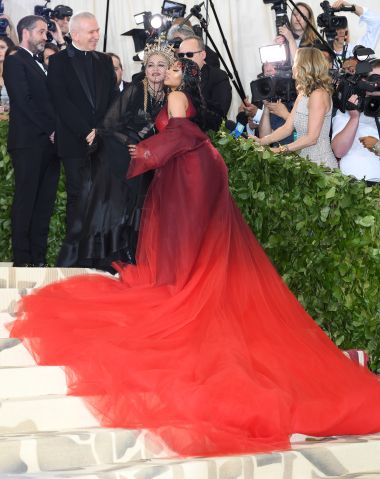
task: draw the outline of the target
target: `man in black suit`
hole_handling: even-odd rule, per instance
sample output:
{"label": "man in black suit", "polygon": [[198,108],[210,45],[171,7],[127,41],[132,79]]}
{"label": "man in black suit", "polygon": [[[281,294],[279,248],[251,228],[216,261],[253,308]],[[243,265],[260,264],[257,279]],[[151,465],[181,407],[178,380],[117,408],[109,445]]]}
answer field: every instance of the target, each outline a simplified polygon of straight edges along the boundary
{"label": "man in black suit", "polygon": [[205,62],[206,56],[205,45],[202,38],[195,36],[183,39],[180,45],[177,54],[179,58],[184,57],[189,58],[199,65],[201,72],[201,90],[207,105],[208,109],[219,115],[223,118],[227,116],[232,100],[232,90],[228,76],[224,71],[217,67],[211,66]]}
{"label": "man in black suit", "polygon": [[124,73],[123,68],[120,57],[114,53],[110,52],[105,53],[111,57],[116,77],[116,85],[120,93],[127,89],[130,85],[130,83],[126,81],[123,80],[123,75]]}
{"label": "man in black suit", "polygon": [[59,174],[59,165],[54,146],[55,115],[49,96],[46,74],[39,54],[43,52],[47,38],[47,22],[41,17],[32,15],[23,18],[18,22],[17,29],[21,48],[13,55],[8,56],[4,63],[4,80],[10,99],[10,112],[8,146],[14,170],[15,180],[15,190],[12,211],[12,245],[14,266],[23,266],[28,265],[41,266],[46,263],[46,255],[49,224],[55,201]]}
{"label": "man in black suit", "polygon": [[95,51],[99,38],[99,27],[95,16],[88,12],[82,12],[73,16],[70,21],[70,31],[72,42],[66,49],[51,57],[49,64],[48,83],[57,115],[56,141],[59,156],[62,158],[66,176],[67,206],[67,231],[69,235],[73,228],[78,213],[79,199],[82,189],[89,185],[87,180],[91,170],[89,150],[96,137],[96,131],[116,94],[116,80],[111,58],[107,55]]}

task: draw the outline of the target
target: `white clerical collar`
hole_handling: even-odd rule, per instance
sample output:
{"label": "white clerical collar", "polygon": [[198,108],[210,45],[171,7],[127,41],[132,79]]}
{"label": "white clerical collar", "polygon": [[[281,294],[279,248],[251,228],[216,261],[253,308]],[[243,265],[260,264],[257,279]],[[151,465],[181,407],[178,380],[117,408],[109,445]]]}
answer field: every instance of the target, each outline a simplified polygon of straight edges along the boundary
{"label": "white clerical collar", "polygon": [[90,51],[87,50],[84,50],[76,46],[74,42],[72,42],[72,46],[79,51],[82,52],[86,53]]}

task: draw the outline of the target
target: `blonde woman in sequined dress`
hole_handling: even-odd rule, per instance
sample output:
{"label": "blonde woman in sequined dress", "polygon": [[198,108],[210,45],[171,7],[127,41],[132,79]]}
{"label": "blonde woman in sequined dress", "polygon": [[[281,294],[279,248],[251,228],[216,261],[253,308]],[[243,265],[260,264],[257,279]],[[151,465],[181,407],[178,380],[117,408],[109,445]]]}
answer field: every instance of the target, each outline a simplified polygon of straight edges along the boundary
{"label": "blonde woman in sequined dress", "polygon": [[332,168],[338,168],[337,161],[331,149],[329,134],[331,125],[332,103],[331,93],[332,89],[328,62],[320,51],[314,48],[302,48],[297,51],[293,68],[293,76],[296,82],[298,95],[290,115],[284,125],[263,138],[251,137],[261,145],[270,145],[275,144],[291,134],[295,129],[297,139],[290,144],[272,148],[275,153],[290,152],[297,152],[303,157],[315,163]]}

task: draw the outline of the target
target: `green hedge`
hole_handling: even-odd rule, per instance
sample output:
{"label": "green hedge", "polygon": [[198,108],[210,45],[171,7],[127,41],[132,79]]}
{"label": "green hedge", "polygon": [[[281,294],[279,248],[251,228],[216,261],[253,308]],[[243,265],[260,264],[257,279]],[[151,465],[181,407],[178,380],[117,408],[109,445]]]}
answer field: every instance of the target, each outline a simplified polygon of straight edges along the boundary
{"label": "green hedge", "polygon": [[[6,148],[7,142],[8,122],[4,121],[0,121],[0,261],[11,261],[12,256],[11,249],[10,224],[10,216],[14,184],[13,170],[11,165],[11,161]],[[64,185],[63,175],[61,175],[54,216],[52,218],[50,226],[48,255],[47,260],[49,264],[54,265],[55,261],[65,230],[65,218],[66,196]]]}
{"label": "green hedge", "polygon": [[[380,208],[378,203],[380,196],[380,187],[371,188],[336,171],[325,170],[293,154],[284,156],[274,155],[267,149],[253,146],[251,142],[242,139],[236,140],[222,131],[214,136],[213,140],[228,164],[231,190],[244,216],[289,286],[309,312],[341,348],[364,348],[370,353],[372,369],[380,371]],[[10,223],[9,218],[13,183],[10,161],[5,149],[6,139],[6,124],[2,123],[0,127],[0,261],[9,261],[11,257],[10,248]],[[53,264],[63,235],[65,199],[64,188],[61,180],[55,215],[52,220],[49,241],[49,262]]]}
{"label": "green hedge", "polygon": [[372,368],[380,372],[380,186],[370,188],[362,181],[357,181],[340,173],[322,168],[294,154],[274,155],[269,149],[252,145],[251,141],[242,139],[236,140],[221,130],[213,139],[228,165],[231,190],[245,218],[290,288],[311,315],[323,328],[340,348],[364,348],[370,353]]}

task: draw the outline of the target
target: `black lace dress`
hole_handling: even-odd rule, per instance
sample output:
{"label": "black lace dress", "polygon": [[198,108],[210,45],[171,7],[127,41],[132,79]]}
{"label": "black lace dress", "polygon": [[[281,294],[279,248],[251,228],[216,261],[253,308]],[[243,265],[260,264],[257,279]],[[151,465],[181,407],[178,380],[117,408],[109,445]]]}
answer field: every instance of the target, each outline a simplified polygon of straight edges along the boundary
{"label": "black lace dress", "polygon": [[162,106],[162,101],[157,101],[148,94],[144,99],[144,83],[140,82],[130,85],[112,105],[104,120],[102,128],[98,130],[96,151],[89,156],[88,175],[83,181],[82,194],[76,219],[72,228],[68,231],[57,260],[57,266],[66,267],[91,267],[115,272],[111,266],[112,261],[134,262],[141,214],[146,193],[152,179],[152,171],[127,181],[126,175],[130,160],[128,145],[135,144],[154,133],[154,120]]}

